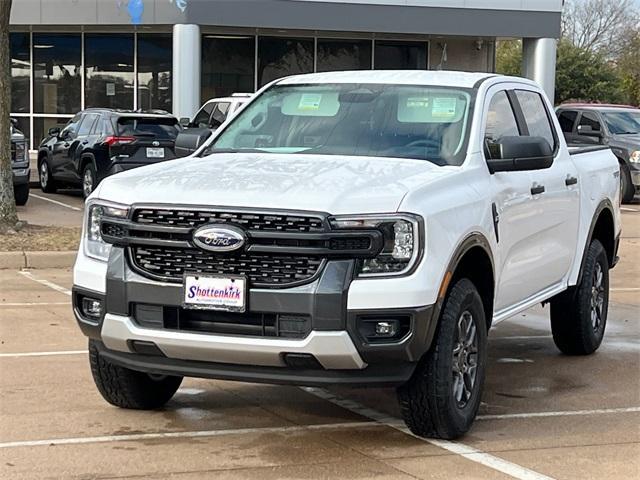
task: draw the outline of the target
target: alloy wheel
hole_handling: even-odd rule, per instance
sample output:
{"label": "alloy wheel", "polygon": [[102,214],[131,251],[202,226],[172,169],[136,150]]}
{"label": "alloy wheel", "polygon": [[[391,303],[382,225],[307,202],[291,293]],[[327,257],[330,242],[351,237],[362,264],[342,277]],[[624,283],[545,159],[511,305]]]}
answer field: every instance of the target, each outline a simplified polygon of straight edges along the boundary
{"label": "alloy wheel", "polygon": [[48,165],[46,161],[43,161],[40,166],[40,182],[42,189],[46,189],[48,182],[49,173],[48,172]]}
{"label": "alloy wheel", "polygon": [[603,316],[605,296],[604,279],[604,273],[601,265],[598,261],[595,266],[592,278],[591,299],[590,298],[591,319],[592,327],[595,333],[601,328]]}
{"label": "alloy wheel", "polygon": [[93,192],[94,188],[94,178],[91,169],[87,168],[84,173],[83,178],[83,192],[85,197],[87,197]]}
{"label": "alloy wheel", "polygon": [[452,371],[453,379],[453,394],[458,408],[464,408],[470,401],[476,381],[478,365],[478,338],[476,325],[472,314],[468,311],[464,311],[459,318],[457,324],[456,333],[457,337],[455,341],[453,352],[453,367]]}

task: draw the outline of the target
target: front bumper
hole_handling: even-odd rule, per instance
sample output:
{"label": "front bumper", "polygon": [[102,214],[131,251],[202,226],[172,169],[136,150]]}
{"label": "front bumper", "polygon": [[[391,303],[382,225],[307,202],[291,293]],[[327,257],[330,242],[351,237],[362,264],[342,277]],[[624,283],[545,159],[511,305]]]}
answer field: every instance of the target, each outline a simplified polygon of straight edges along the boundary
{"label": "front bumper", "polygon": [[23,185],[29,183],[30,175],[30,169],[27,165],[26,167],[20,167],[22,168],[14,167],[12,168],[13,174],[13,185]]}
{"label": "front bumper", "polygon": [[[352,279],[353,263],[349,260],[329,261],[316,281],[302,286],[283,289],[250,289],[248,311],[280,315],[306,315],[310,320],[310,331],[302,338],[267,337],[178,330],[163,326],[162,321],[154,328],[136,318],[138,304],[175,308],[181,305],[183,293],[180,285],[159,282],[143,277],[129,268],[125,249],[114,247],[111,252],[106,274],[105,294],[74,286],[74,313],[84,334],[97,341],[106,358],[131,369],[166,374],[271,383],[288,383],[308,385],[328,385],[337,383],[353,385],[400,385],[409,379],[417,362],[428,348],[435,328],[434,307],[424,307],[393,309],[347,310],[347,293]],[[364,319],[388,317],[404,318],[408,327],[402,338],[386,343],[369,342],[361,333],[360,324]],[[82,316],[81,306],[83,296],[103,301],[104,313],[100,319],[92,320]],[[286,359],[300,355],[313,361],[294,365]]]}

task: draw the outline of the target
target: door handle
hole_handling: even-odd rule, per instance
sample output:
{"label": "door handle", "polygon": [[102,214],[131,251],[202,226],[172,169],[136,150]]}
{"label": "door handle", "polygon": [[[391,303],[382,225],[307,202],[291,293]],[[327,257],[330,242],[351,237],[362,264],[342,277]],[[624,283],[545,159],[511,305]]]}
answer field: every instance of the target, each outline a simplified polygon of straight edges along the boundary
{"label": "door handle", "polygon": [[567,177],[565,180],[565,185],[568,186],[576,185],[578,182],[578,181],[577,177],[572,177],[571,175],[567,175]]}
{"label": "door handle", "polygon": [[545,188],[543,185],[539,185],[535,184],[531,187],[531,193],[532,195],[536,195],[541,194],[545,192]]}

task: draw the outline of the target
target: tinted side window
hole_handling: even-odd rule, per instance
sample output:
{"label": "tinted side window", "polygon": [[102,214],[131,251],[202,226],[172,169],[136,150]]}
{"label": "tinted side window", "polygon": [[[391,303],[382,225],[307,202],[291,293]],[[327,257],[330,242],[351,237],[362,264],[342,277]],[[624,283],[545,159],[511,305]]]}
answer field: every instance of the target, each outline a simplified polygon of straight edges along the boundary
{"label": "tinted side window", "polygon": [[98,117],[98,114],[85,114],[78,130],[78,135],[81,136],[88,135]]}
{"label": "tinted side window", "polygon": [[572,133],[574,124],[577,117],[577,111],[562,111],[558,113],[558,118],[562,131],[566,133]]}
{"label": "tinted side window", "polygon": [[74,138],[77,134],[78,129],[81,118],[81,114],[77,114],[70,120],[64,128],[61,133],[61,138]]}
{"label": "tinted side window", "polygon": [[210,116],[215,104],[214,102],[209,102],[203,106],[201,110],[197,113],[192,122],[196,127],[201,128],[207,128]]}
{"label": "tinted side window", "polygon": [[502,138],[506,136],[519,136],[520,134],[514,113],[509,100],[505,91],[501,91],[494,95],[491,101],[487,115],[486,127],[484,136],[485,146],[485,153],[488,158],[494,158],[492,155],[492,147]]}
{"label": "tinted side window", "polygon": [[597,115],[591,112],[584,112],[580,119],[579,126],[589,126],[595,131],[601,131],[601,125]]}
{"label": "tinted side window", "polygon": [[516,90],[516,96],[523,112],[530,136],[541,137],[547,141],[552,149],[555,149],[555,140],[553,132],[553,128],[550,122],[544,102],[539,93],[522,90]]}
{"label": "tinted side window", "polygon": [[211,118],[211,128],[217,128],[225,121],[227,117],[227,113],[229,109],[230,103],[218,103],[214,109]]}

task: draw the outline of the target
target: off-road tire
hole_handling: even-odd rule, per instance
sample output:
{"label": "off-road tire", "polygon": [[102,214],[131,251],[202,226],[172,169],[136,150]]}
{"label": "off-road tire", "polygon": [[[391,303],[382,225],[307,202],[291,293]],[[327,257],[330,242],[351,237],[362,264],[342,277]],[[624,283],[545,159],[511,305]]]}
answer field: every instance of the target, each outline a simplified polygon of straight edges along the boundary
{"label": "off-road tire", "polygon": [[105,400],[111,404],[121,408],[147,410],[160,408],[170,400],[179,387],[182,381],[182,377],[168,376],[152,376],[148,374],[119,366],[112,363],[102,357],[94,341],[89,340],[89,356],[92,375],[97,388]]}
{"label": "off-road tire", "polygon": [[[568,355],[589,355],[598,349],[602,341],[605,330],[608,310],[609,288],[609,265],[604,248],[599,240],[593,240],[588,248],[580,281],[578,286],[569,289],[551,300],[551,325],[554,342],[559,350]],[[602,305],[600,311],[600,317],[595,326],[592,315],[593,309],[597,304],[594,300],[594,288],[598,288],[596,280],[598,276],[598,268],[602,275]]]}
{"label": "off-road tire", "polygon": [[[43,192],[48,193],[56,193],[57,189],[56,183],[52,175],[49,163],[45,157],[39,162],[38,167],[38,175],[40,187]],[[46,178],[43,170],[43,164],[46,169]]]}
{"label": "off-road tire", "polygon": [[[470,280],[464,278],[457,281],[449,291],[440,316],[433,344],[428,352],[423,356],[410,380],[398,389],[398,397],[404,421],[412,432],[417,435],[430,438],[455,439],[465,434],[470,428],[476,416],[480,403],[483,389],[486,365],[487,339],[487,324],[482,301],[477,289]],[[454,394],[454,348],[457,344],[458,323],[465,312],[470,312],[476,329],[477,341],[476,374],[474,386],[470,389],[471,394],[465,406],[459,406]]]}
{"label": "off-road tire", "polygon": [[20,185],[14,185],[14,195],[17,206],[23,206],[27,203],[29,196],[29,184],[22,184]]}
{"label": "off-road tire", "polygon": [[635,186],[633,185],[631,176],[629,168],[623,164],[621,164],[620,167],[621,196],[623,203],[630,203],[634,199],[635,191]]}

